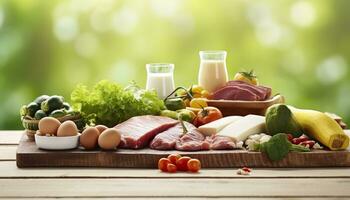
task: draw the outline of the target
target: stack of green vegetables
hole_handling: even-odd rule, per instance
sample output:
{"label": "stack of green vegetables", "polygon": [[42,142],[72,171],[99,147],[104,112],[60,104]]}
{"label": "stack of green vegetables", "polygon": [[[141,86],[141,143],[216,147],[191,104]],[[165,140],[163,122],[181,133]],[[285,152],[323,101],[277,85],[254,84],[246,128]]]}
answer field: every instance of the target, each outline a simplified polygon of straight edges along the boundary
{"label": "stack of green vegetables", "polygon": [[133,83],[124,88],[114,82],[103,80],[90,89],[84,85],[79,85],[72,91],[71,98],[73,107],[81,112],[84,119],[90,124],[101,124],[112,127],[134,116],[147,115],[159,115],[161,110],[165,109],[164,102],[160,99],[158,97],[155,91],[150,91],[142,89]]}
{"label": "stack of green vegetables", "polygon": [[39,120],[43,118],[48,116],[57,118],[62,117],[72,112],[70,105],[66,102],[64,102],[64,98],[61,96],[53,95],[55,96],[42,95],[38,97],[32,102],[27,105],[23,105],[21,108],[20,112],[21,116],[27,119],[32,119]]}

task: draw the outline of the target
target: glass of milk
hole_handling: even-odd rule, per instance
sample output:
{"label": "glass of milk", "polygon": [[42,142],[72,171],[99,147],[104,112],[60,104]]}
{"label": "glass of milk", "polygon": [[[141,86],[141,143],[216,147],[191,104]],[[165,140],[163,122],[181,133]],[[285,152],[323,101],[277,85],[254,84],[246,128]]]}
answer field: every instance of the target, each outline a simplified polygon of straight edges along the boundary
{"label": "glass of milk", "polygon": [[155,90],[157,93],[159,98],[163,99],[167,97],[175,88],[173,75],[174,69],[174,64],[166,63],[152,63],[146,65],[147,73],[147,80],[146,89],[149,90]]}
{"label": "glass of milk", "polygon": [[225,86],[228,80],[228,74],[226,66],[226,58],[227,52],[225,51],[201,51],[199,52],[200,58],[200,65],[198,77],[198,84],[210,92],[213,92],[221,87]]}

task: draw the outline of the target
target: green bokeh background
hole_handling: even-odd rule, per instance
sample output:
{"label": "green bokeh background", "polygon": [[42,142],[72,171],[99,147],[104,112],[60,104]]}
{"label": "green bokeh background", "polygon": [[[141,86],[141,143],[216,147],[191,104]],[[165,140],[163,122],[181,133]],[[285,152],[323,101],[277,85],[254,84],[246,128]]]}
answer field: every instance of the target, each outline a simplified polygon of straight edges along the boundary
{"label": "green bokeh background", "polygon": [[188,86],[197,82],[197,74],[199,66],[198,51],[203,50],[224,50],[228,51],[227,64],[231,79],[237,71],[244,69],[255,69],[261,83],[272,87],[275,93],[280,93],[285,96],[288,103],[299,107],[334,112],[344,117],[346,122],[350,122],[350,83],[349,74],[350,52],[350,0],[285,0],[281,1],[271,0],[140,0],[49,0],[1,0],[0,7],[0,129],[22,129],[18,112],[22,104],[26,104],[41,94],[60,94],[69,99],[70,93],[77,83],[92,85],[102,79],[109,79],[125,85],[134,79],[140,86],[145,86],[146,77],[145,64],[155,62],[169,62],[175,64],[175,84]]}

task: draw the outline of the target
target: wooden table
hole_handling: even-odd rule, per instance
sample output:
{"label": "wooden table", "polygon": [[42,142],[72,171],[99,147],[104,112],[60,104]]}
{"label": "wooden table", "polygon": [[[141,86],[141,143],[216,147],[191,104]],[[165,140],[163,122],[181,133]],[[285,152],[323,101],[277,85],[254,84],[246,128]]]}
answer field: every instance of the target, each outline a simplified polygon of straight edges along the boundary
{"label": "wooden table", "polygon": [[350,168],[320,168],[298,169],[253,169],[251,176],[244,176],[236,175],[236,169],[202,169],[199,174],[181,173],[172,174],[162,173],[155,169],[151,169],[77,168],[41,168],[19,169],[16,165],[16,148],[23,131],[0,131],[0,198],[16,198],[36,199],[65,198],[69,199],[76,198],[112,198],[145,199],[149,198],[166,199],[177,199],[182,198],[196,199],[200,198],[241,199],[295,199],[299,198],[306,199],[350,199]]}

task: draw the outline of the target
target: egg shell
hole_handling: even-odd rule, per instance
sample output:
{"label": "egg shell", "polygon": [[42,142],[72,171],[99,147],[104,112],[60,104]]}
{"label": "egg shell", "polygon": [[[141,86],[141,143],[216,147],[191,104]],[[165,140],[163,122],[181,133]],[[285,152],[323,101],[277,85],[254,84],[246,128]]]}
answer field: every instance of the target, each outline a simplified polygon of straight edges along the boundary
{"label": "egg shell", "polygon": [[113,128],[109,128],[102,132],[98,139],[98,143],[101,148],[105,150],[115,150],[119,144],[121,139],[121,135],[117,130]]}
{"label": "egg shell", "polygon": [[97,128],[99,132],[99,134],[100,134],[107,129],[108,129],[108,127],[104,125],[96,125],[95,128]]}
{"label": "egg shell", "polygon": [[78,134],[78,129],[76,125],[73,121],[68,120],[68,121],[63,122],[59,127],[57,131],[57,136],[59,137],[70,136],[74,136]]}
{"label": "egg shell", "polygon": [[60,127],[61,123],[60,121],[55,118],[51,117],[44,117],[39,121],[38,126],[40,133],[44,135],[48,134],[51,135],[57,135],[58,128]]}
{"label": "egg shell", "polygon": [[80,137],[80,142],[81,146],[82,146],[87,150],[95,149],[96,148],[98,143],[98,139],[100,134],[98,129],[94,127],[87,127],[82,133]]}

